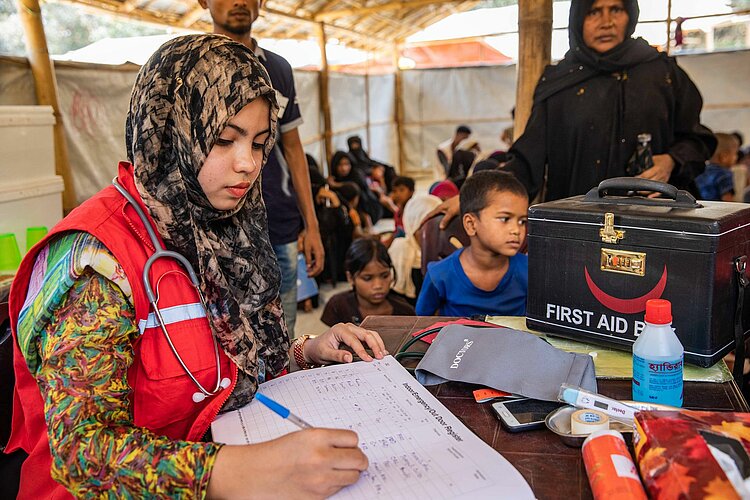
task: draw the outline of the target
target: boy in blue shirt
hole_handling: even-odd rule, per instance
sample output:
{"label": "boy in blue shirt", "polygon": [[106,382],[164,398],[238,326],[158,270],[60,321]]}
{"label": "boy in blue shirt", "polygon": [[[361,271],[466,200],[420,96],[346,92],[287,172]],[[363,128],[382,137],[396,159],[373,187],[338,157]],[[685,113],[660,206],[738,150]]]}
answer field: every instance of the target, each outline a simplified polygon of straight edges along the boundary
{"label": "boy in blue shirt", "polygon": [[416,306],[417,315],[430,315],[437,314],[449,316],[496,315],[520,316],[525,315],[528,284],[528,256],[518,253],[526,238],[527,226],[528,196],[522,184],[510,174],[492,170],[477,173],[467,179],[460,191],[460,205],[464,228],[471,241],[470,246],[452,253],[449,257],[429,264]]}

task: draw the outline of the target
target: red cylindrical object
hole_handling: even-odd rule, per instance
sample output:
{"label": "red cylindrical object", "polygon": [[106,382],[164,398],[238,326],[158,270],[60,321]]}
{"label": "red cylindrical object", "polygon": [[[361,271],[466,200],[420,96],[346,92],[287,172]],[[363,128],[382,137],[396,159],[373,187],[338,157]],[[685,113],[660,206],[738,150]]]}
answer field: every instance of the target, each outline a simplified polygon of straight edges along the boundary
{"label": "red cylindrical object", "polygon": [[648,500],[637,470],[621,433],[613,430],[603,430],[592,433],[584,442],[582,449],[583,459],[591,488],[595,500]]}

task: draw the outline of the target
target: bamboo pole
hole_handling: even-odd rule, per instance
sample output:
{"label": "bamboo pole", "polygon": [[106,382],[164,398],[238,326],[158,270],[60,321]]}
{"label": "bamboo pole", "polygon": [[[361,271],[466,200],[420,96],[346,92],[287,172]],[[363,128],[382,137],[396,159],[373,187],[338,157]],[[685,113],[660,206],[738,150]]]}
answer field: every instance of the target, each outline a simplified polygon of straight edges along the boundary
{"label": "bamboo pole", "polygon": [[54,68],[49,56],[45,34],[42,21],[41,10],[38,0],[17,0],[17,9],[24,29],[26,49],[35,85],[35,92],[38,104],[52,106],[55,120],[53,131],[55,151],[55,172],[63,178],[64,188],[62,199],[64,214],[75,208],[77,203],[71,174],[63,122],[58,99],[58,92]]}
{"label": "bamboo pole", "polygon": [[370,110],[370,102],[369,81],[370,77],[369,72],[369,51],[368,53],[367,59],[366,72],[364,78],[364,83],[366,114],[366,138],[368,150],[372,153],[371,133],[370,129],[371,125]]}
{"label": "bamboo pole", "polygon": [[393,46],[394,81],[395,91],[395,110],[394,115],[397,135],[398,159],[397,172],[400,174],[405,171],[406,165],[404,146],[404,133],[402,124],[403,120],[402,82],[401,70],[399,66],[400,47],[397,41]]}
{"label": "bamboo pole", "polygon": [[535,87],[546,66],[551,60],[552,8],[552,0],[528,0],[518,3],[519,15],[519,56],[517,68],[517,87],[514,129],[514,139],[518,138],[523,132],[530,116]]}
{"label": "bamboo pole", "polygon": [[319,94],[321,111],[323,115],[324,133],[324,143],[326,159],[326,166],[330,161],[333,154],[331,117],[329,95],[329,74],[326,47],[327,39],[325,29],[325,23],[318,23],[318,34],[321,56],[321,67],[319,83]]}

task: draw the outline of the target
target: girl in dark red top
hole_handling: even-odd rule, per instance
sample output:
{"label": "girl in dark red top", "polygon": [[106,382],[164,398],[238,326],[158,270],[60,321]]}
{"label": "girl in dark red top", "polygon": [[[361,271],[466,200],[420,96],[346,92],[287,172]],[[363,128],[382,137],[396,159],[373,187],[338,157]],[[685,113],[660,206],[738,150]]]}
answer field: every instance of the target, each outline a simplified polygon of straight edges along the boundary
{"label": "girl in dark red top", "polygon": [[347,279],[352,286],[352,290],[335,295],[327,303],[320,320],[329,326],[340,322],[349,322],[359,325],[368,315],[415,315],[414,308],[402,299],[390,293],[395,277],[395,270],[385,247],[378,239],[362,238],[353,242],[347,253],[345,263]]}

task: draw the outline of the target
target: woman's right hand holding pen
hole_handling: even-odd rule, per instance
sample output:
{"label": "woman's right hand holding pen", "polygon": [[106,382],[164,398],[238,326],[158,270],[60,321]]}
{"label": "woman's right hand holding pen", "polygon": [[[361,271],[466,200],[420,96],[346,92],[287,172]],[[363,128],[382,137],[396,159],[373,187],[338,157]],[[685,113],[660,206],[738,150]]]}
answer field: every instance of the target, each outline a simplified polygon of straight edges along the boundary
{"label": "woman's right hand holding pen", "polygon": [[368,466],[368,459],[358,446],[358,437],[355,432],[346,430],[314,428],[294,432],[273,440],[253,445],[237,446],[224,446],[218,453],[210,479],[208,491],[208,498],[298,498],[321,499],[333,495],[342,488],[356,482],[361,474]]}

